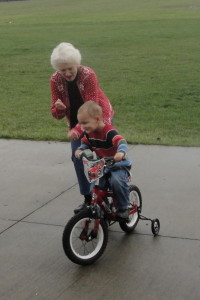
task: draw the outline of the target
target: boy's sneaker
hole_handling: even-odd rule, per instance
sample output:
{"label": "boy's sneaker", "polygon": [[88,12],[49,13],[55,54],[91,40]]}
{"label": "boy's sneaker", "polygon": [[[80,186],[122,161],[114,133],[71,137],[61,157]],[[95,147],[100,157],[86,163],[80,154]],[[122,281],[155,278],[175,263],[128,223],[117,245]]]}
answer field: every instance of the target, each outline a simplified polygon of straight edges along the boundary
{"label": "boy's sneaker", "polygon": [[117,210],[116,213],[116,217],[120,219],[128,220],[129,216],[129,210],[127,209],[123,210]]}

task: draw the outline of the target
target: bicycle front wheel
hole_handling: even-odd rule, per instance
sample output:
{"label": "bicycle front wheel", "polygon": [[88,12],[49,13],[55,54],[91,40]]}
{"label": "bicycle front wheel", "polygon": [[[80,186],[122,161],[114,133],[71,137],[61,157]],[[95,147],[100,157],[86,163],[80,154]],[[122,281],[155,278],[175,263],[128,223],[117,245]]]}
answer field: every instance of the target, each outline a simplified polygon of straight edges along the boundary
{"label": "bicycle front wheel", "polygon": [[94,229],[95,227],[95,219],[93,219],[91,213],[88,211],[83,211],[76,215],[71,218],[67,224],[64,230],[63,235],[63,246],[65,253],[70,260],[75,263],[81,265],[87,265],[91,264],[97,260],[103,253],[107,245],[108,239],[108,230],[106,222],[104,220],[100,220],[97,233]]}

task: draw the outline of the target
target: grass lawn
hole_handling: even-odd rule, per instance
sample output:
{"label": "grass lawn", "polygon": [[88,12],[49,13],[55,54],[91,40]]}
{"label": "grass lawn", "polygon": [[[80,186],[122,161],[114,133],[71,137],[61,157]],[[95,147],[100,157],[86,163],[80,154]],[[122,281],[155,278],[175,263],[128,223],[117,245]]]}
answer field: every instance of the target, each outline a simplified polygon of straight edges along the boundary
{"label": "grass lawn", "polygon": [[58,121],[50,115],[51,98],[49,86],[49,80],[53,71],[50,64],[50,56],[54,47],[62,41],[70,42],[80,49],[83,58],[81,64],[91,66],[98,75],[101,87],[109,98],[115,110],[115,125],[130,143],[196,146],[200,146],[200,84],[199,65],[200,43],[199,35],[200,21],[200,0],[179,0],[72,0],[29,0],[0,2],[0,64],[1,68],[0,77],[0,138],[11,138],[45,140],[67,140],[65,119]]}

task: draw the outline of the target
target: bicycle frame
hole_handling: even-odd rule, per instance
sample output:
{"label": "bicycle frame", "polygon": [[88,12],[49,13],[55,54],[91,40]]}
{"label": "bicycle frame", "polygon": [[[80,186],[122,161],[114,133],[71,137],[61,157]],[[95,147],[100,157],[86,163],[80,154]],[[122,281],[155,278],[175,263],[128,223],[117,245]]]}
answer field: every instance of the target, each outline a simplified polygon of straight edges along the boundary
{"label": "bicycle frame", "polygon": [[[101,218],[103,213],[103,217],[107,219],[109,221],[117,221],[115,217],[115,213],[118,205],[117,206],[117,201],[112,191],[108,190],[100,189],[99,184],[99,179],[104,176],[105,176],[104,172],[105,168],[107,165],[107,163],[113,161],[113,158],[109,159],[105,160],[106,159],[89,160],[85,157],[84,156],[82,157],[85,173],[85,174],[89,182],[95,182],[95,185],[92,192],[92,197],[91,208],[92,214],[95,219],[97,219]],[[130,207],[129,215],[130,214],[134,214],[139,209],[135,203],[134,206]],[[111,203],[108,202],[108,198],[112,199]],[[113,209],[109,208],[111,204]]]}
{"label": "bicycle frame", "polygon": [[[100,189],[98,185],[95,185],[92,192],[92,196],[91,209],[93,217],[96,219],[103,217],[109,221],[110,223],[111,221],[115,222],[117,221],[115,215],[115,213],[117,209],[117,201],[112,191],[108,190],[104,190]],[[129,214],[133,214],[137,212],[138,208],[137,204],[134,204],[131,208],[130,206]],[[111,202],[109,202],[108,198],[112,198]]]}
{"label": "bicycle frame", "polygon": [[[117,201],[112,191],[108,190],[103,190],[99,188],[99,185],[95,185],[93,189],[92,196],[92,201],[90,207],[94,220],[94,226],[92,230],[88,236],[88,230],[89,222],[91,222],[87,220],[83,226],[83,229],[81,234],[80,237],[81,240],[89,241],[95,238],[96,238],[99,229],[100,219],[103,218],[107,221],[109,226],[113,225],[114,223],[118,221],[115,216],[115,212],[117,208]],[[133,209],[130,208],[129,214],[133,214],[137,212],[138,211],[138,207],[135,203],[132,208]],[[109,202],[108,198],[109,198],[113,199],[111,203]],[[112,210],[110,206],[110,205],[112,205]]]}

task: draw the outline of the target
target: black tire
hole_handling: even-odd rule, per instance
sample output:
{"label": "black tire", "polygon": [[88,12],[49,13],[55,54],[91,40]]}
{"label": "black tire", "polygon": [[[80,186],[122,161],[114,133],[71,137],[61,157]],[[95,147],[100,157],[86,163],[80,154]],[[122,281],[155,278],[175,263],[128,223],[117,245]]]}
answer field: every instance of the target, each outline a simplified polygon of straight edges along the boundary
{"label": "black tire", "polygon": [[160,228],[160,223],[159,219],[155,219],[153,220],[152,221],[151,227],[152,233],[155,235],[153,236],[157,236],[159,234]]}
{"label": "black tire", "polygon": [[119,224],[122,230],[127,233],[131,233],[135,228],[136,227],[139,220],[139,213],[141,213],[142,209],[142,198],[141,193],[138,187],[134,185],[130,185],[129,188],[130,193],[129,196],[130,207],[134,205],[132,204],[137,204],[138,208],[138,211],[133,214],[130,214],[129,217],[129,221],[124,222],[120,221]]}
{"label": "black tire", "polygon": [[73,262],[80,265],[88,265],[94,263],[103,253],[107,245],[108,239],[108,230],[107,225],[105,221],[101,219],[100,222],[97,237],[93,238],[89,241],[83,240],[80,239],[80,235],[83,230],[85,226],[85,221],[89,221],[89,228],[87,232],[87,237],[94,227],[94,223],[95,219],[91,215],[90,211],[83,211],[72,217],[67,224],[64,230],[62,242],[63,242],[63,246],[66,256]]}

